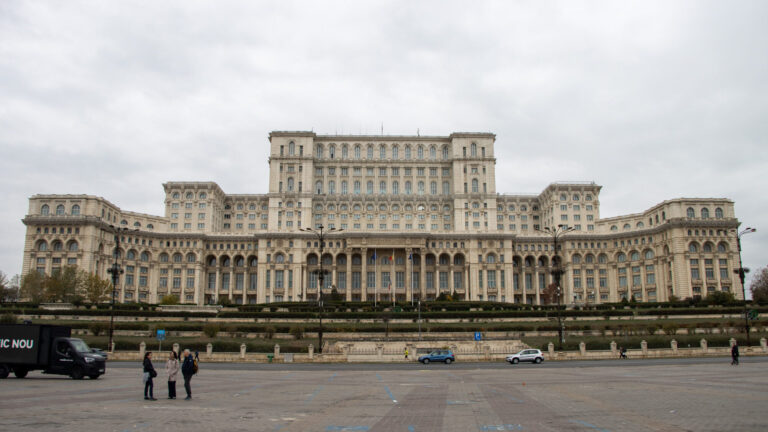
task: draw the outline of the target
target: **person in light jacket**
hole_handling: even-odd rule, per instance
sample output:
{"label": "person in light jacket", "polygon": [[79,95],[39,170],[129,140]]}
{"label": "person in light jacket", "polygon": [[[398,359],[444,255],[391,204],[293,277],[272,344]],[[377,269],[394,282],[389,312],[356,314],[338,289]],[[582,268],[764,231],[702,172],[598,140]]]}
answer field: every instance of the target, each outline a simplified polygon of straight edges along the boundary
{"label": "person in light jacket", "polygon": [[173,351],[171,351],[169,359],[166,364],[166,370],[168,377],[168,399],[176,399],[176,380],[180,367],[178,359],[176,353]]}

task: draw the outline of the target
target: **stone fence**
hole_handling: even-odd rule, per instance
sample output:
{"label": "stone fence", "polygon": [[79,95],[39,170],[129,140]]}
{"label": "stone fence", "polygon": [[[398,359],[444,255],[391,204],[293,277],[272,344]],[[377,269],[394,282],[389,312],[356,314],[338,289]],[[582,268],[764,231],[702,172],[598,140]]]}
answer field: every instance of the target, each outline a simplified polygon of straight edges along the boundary
{"label": "stone fence", "polygon": [[[421,354],[426,353],[434,349],[451,349],[454,353],[457,361],[503,361],[508,355],[528,347],[519,340],[470,342],[455,341],[383,342],[337,342],[332,345],[326,344],[324,354],[316,353],[313,345],[309,345],[307,353],[281,353],[279,344],[275,345],[272,353],[248,353],[245,344],[241,345],[239,352],[213,352],[213,345],[208,343],[206,352],[199,354],[202,362],[284,363],[310,363],[415,362]],[[731,347],[709,347],[706,339],[701,339],[698,347],[680,348],[676,340],[672,340],[669,348],[648,348],[646,341],[641,341],[641,349],[631,349],[626,352],[628,358],[636,359],[730,356]],[[611,350],[586,350],[586,344],[582,342],[578,351],[555,351],[554,344],[550,343],[547,351],[543,353],[546,360],[554,361],[615,359],[619,357],[619,348],[615,342],[611,342]],[[146,344],[142,341],[138,351],[114,351],[109,353],[109,360],[130,361],[140,361],[146,351]],[[745,356],[768,355],[768,340],[761,338],[759,347],[740,347],[740,354]],[[155,353],[155,359],[166,359],[168,351]],[[179,352],[179,344],[173,344],[173,350]],[[406,348],[409,353],[408,359],[404,357]],[[730,339],[731,346],[736,343],[736,339]]]}

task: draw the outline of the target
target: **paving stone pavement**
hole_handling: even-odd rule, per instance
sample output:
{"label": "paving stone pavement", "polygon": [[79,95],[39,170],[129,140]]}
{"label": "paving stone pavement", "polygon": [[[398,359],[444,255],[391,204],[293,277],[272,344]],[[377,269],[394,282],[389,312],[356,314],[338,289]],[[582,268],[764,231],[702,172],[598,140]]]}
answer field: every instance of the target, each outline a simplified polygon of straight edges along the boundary
{"label": "paving stone pavement", "polygon": [[475,369],[460,369],[447,365],[414,366],[412,370],[377,370],[374,364],[370,370],[292,370],[288,368],[269,370],[203,370],[193,378],[193,400],[184,402],[183,381],[176,385],[181,399],[168,400],[163,370],[155,381],[156,403],[142,400],[141,368],[111,368],[100,380],[76,380],[33,372],[26,379],[0,379],[0,431],[114,431],[118,432],[181,431],[461,431],[768,431],[768,373],[765,362],[730,366],[724,358],[723,364],[688,364],[680,365],[541,368],[524,364],[503,369],[484,369],[481,363]]}

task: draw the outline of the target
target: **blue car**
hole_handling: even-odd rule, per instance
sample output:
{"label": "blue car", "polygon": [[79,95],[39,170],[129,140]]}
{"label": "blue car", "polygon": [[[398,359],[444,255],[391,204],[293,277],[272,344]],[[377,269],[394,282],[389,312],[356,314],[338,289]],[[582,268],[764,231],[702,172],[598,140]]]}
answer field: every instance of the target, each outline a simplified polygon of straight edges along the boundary
{"label": "blue car", "polygon": [[443,362],[449,364],[455,360],[455,356],[451,350],[437,350],[425,355],[418,357],[418,361],[424,364],[427,364],[431,362]]}

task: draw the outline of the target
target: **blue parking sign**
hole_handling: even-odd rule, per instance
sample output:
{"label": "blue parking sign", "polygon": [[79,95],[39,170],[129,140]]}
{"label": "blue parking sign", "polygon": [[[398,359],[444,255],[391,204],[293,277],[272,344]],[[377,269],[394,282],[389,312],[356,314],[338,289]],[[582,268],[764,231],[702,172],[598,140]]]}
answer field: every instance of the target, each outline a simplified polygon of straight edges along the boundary
{"label": "blue parking sign", "polygon": [[474,340],[477,341],[481,341],[482,339],[482,332],[475,332],[474,335]]}
{"label": "blue parking sign", "polygon": [[162,341],[166,339],[166,331],[164,330],[157,330],[157,336],[156,336],[159,341]]}

